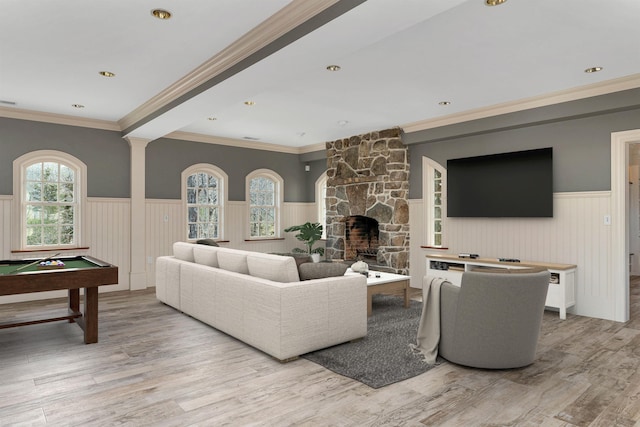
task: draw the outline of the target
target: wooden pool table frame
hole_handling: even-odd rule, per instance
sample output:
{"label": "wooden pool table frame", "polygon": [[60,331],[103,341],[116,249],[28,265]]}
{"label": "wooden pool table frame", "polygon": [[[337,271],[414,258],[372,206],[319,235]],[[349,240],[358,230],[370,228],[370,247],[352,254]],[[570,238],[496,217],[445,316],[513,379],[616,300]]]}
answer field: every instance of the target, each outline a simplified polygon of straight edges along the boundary
{"label": "wooden pool table frame", "polygon": [[[72,259],[82,258],[96,265],[94,267],[16,272],[12,274],[0,275],[0,295],[9,295],[60,290],[68,290],[68,314],[64,316],[11,323],[0,323],[0,329],[64,320],[77,323],[84,330],[84,342],[88,344],[98,342],[98,286],[113,284],[118,284],[118,267],[89,256],[73,256],[65,258]],[[80,310],[80,288],[84,288],[84,314]],[[11,264],[30,261],[11,261],[0,261],[0,264],[10,263]],[[64,261],[65,257],[55,257]]]}

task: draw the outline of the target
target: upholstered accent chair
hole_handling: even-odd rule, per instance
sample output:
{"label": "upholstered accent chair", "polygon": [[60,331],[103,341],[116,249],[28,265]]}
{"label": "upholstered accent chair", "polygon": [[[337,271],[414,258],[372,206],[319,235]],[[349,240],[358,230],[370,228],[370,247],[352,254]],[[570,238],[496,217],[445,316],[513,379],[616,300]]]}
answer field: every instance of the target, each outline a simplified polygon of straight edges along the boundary
{"label": "upholstered accent chair", "polygon": [[503,369],[523,367],[534,362],[550,276],[548,271],[532,270],[516,274],[504,272],[464,272],[460,287],[444,282],[440,290],[441,304],[440,316],[441,322],[441,333],[439,347],[439,356],[454,363],[471,367],[491,369]]}

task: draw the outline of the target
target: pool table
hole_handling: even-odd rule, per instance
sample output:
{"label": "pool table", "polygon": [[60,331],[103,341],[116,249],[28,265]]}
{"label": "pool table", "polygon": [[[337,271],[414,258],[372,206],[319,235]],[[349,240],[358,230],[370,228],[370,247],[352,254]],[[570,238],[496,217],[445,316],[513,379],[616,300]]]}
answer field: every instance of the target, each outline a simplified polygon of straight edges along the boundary
{"label": "pool table", "polygon": [[[77,323],[84,330],[84,342],[88,344],[98,342],[98,286],[118,283],[118,267],[89,256],[75,256],[61,257],[55,256],[53,260],[61,260],[65,267],[44,269],[38,263],[31,265],[37,259],[13,260],[0,261],[0,296],[18,294],[59,290],[68,290],[68,314],[58,317],[25,321],[14,323],[0,323],[0,329],[64,320]],[[80,311],[80,288],[84,288],[84,313]]]}

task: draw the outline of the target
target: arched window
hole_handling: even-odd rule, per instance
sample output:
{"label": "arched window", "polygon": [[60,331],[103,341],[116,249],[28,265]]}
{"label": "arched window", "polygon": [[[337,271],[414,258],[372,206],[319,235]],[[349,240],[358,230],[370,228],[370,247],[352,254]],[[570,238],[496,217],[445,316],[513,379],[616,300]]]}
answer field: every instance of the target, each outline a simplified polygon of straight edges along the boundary
{"label": "arched window", "polygon": [[318,217],[317,221],[323,226],[322,237],[324,239],[326,239],[327,232],[326,215],[326,204],[327,182],[327,175],[325,171],[316,181],[315,186],[315,197]]}
{"label": "arched window", "polygon": [[429,158],[423,156],[423,198],[425,206],[426,232],[426,240],[428,246],[439,247],[444,247],[444,219],[446,216],[446,170],[440,164]]}
{"label": "arched window", "polygon": [[194,240],[208,238],[218,240],[223,240],[225,226],[225,209],[227,197],[227,175],[220,169],[210,164],[196,164],[182,172],[182,198],[186,214],[186,240]]}
{"label": "arched window", "polygon": [[15,228],[14,241],[16,246],[23,250],[43,250],[61,248],[69,248],[81,246],[82,212],[86,197],[86,165],[78,159],[66,153],[52,150],[40,150],[23,155],[13,161],[14,179],[15,210],[19,225]]}
{"label": "arched window", "polygon": [[262,169],[252,172],[246,179],[247,197],[249,208],[249,238],[252,239],[280,237],[280,212],[283,201],[283,179],[276,173],[267,169]]}

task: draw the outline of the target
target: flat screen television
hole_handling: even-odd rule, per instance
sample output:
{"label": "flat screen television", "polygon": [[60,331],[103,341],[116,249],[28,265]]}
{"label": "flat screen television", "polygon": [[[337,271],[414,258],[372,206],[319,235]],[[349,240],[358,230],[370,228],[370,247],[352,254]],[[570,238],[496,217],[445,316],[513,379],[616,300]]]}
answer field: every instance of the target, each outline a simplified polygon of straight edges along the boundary
{"label": "flat screen television", "polygon": [[447,160],[447,217],[553,217],[553,195],[552,148],[530,150]]}

